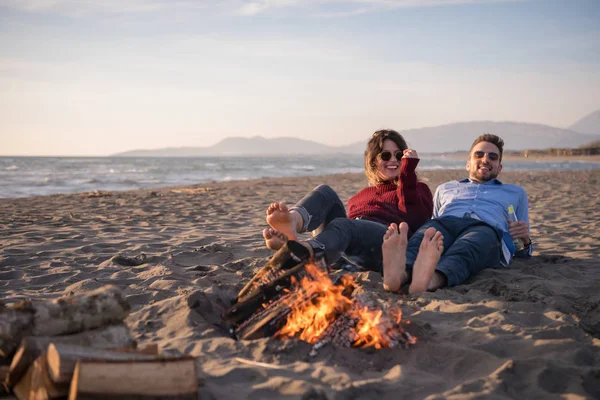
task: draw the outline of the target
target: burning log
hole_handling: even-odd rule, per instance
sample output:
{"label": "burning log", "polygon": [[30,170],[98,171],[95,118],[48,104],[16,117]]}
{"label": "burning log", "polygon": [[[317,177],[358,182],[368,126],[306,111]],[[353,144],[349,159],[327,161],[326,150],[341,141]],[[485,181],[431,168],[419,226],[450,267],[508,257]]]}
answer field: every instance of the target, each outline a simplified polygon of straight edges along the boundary
{"label": "burning log", "polygon": [[319,338],[313,346],[309,354],[311,356],[317,355],[318,350],[330,343],[337,347],[396,347],[400,345],[406,346],[417,343],[415,339],[401,327],[401,312],[381,305],[371,293],[361,291],[355,295],[353,307],[337,318]]}
{"label": "burning log", "polygon": [[319,294],[315,294],[308,296],[304,291],[293,291],[282,297],[278,301],[270,303],[271,305],[256,313],[249,319],[245,321],[234,331],[234,335],[237,339],[244,340],[250,340],[273,335],[285,325],[288,314],[292,311],[292,306],[307,302],[311,302],[317,298]]}
{"label": "burning log", "polygon": [[318,349],[330,343],[339,347],[376,347],[374,348],[405,346],[416,343],[415,339],[403,330],[401,323],[401,313],[380,303],[373,294],[356,289],[353,277],[347,274],[342,276],[333,284],[325,267],[320,267],[295,255],[297,242],[290,241],[287,247],[281,249],[266,266],[262,268],[242,290],[238,295],[234,305],[225,313],[225,319],[232,325],[231,332],[236,339],[255,339],[261,337],[272,336],[280,338],[298,338],[314,345],[310,354],[315,356]]}
{"label": "burning log", "polygon": [[[234,329],[249,318],[266,304],[277,300],[284,295],[293,284],[306,276],[306,266],[309,262],[309,251],[296,241],[288,241],[250,281],[239,293],[232,306],[224,313],[224,318]],[[321,263],[319,267],[326,269],[326,266]]]}
{"label": "burning log", "polygon": [[310,254],[307,249],[296,241],[288,241],[280,250],[276,252],[266,265],[261,269],[239,293],[236,300],[240,302],[261,290],[261,287],[274,281],[284,274],[288,271],[294,269],[308,261]]}
{"label": "burning log", "polygon": [[[286,324],[288,315],[298,309],[316,308],[322,297],[326,295],[328,290],[318,290],[326,282],[331,290],[344,298],[349,298],[354,288],[353,281],[344,276],[333,284],[324,270],[313,264],[303,263],[290,271],[291,275],[286,275],[285,285],[281,287],[282,277],[263,287],[260,292],[261,297],[247,299],[236,307],[236,314],[230,313],[230,322],[241,322],[232,328],[232,333],[235,338],[243,340],[255,339],[261,337],[272,336]],[[341,313],[346,306],[350,304],[350,300],[344,301],[336,301],[337,306],[331,310],[335,313]],[[278,288],[279,291],[275,297],[268,299],[269,288]],[[279,332],[281,336],[293,335],[295,333],[291,330],[284,332]],[[319,334],[309,330],[304,335],[317,335]],[[300,287],[299,282],[312,282],[312,284],[306,283],[304,287]],[[290,290],[286,288],[290,285],[294,287]]]}

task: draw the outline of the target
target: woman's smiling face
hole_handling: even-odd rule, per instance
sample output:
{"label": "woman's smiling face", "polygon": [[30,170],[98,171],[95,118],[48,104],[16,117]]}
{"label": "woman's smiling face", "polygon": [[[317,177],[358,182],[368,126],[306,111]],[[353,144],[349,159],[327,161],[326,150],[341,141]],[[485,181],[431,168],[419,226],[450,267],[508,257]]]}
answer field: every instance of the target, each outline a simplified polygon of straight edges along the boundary
{"label": "woman's smiling face", "polygon": [[400,162],[396,159],[396,155],[399,151],[401,157],[402,155],[402,151],[394,141],[386,139],[383,144],[382,152],[389,151],[392,155],[388,162],[381,159],[380,155],[378,155],[377,160],[377,169],[378,173],[384,180],[388,181],[397,179],[399,174]]}

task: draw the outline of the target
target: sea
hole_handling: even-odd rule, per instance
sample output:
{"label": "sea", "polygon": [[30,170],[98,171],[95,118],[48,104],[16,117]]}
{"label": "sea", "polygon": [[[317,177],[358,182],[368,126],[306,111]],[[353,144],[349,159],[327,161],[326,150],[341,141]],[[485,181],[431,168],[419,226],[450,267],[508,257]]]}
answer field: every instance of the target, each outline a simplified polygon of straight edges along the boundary
{"label": "sea", "polygon": [[[215,182],[277,177],[315,176],[342,173],[363,173],[363,156],[357,155],[320,155],[314,156],[280,157],[196,157],[192,158],[172,157],[142,157],[138,158],[118,157],[0,157],[0,198],[11,198],[98,191],[116,191],[199,184],[205,182]],[[600,169],[600,162],[588,161],[511,161],[504,164],[503,171],[552,171],[591,170]],[[434,155],[430,156],[422,154],[418,170],[464,169],[465,161],[447,158],[442,155]]]}

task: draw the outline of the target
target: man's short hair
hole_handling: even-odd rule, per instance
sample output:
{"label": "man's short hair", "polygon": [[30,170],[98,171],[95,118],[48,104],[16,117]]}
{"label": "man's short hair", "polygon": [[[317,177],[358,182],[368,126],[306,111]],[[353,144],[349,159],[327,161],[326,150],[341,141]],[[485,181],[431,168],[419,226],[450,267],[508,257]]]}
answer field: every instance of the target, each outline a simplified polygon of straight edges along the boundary
{"label": "man's short hair", "polygon": [[469,153],[470,154],[472,150],[478,143],[483,142],[488,142],[494,144],[499,150],[499,161],[503,160],[502,159],[504,143],[503,139],[496,135],[487,133],[476,138],[472,144]]}

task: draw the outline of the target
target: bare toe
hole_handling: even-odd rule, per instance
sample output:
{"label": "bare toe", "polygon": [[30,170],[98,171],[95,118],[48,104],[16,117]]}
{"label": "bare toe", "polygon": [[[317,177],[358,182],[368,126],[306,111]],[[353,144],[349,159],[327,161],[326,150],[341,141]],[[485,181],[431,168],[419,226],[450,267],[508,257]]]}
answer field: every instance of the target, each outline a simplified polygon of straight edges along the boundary
{"label": "bare toe", "polygon": [[272,228],[265,228],[263,231],[263,236],[265,240],[266,247],[272,250],[279,250],[287,242],[288,238],[282,233],[277,231]]}
{"label": "bare toe", "polygon": [[399,231],[396,229],[398,229],[397,225],[395,223],[391,223],[393,224],[390,224],[385,234],[384,235],[384,241],[389,240],[391,236],[395,234]]}

